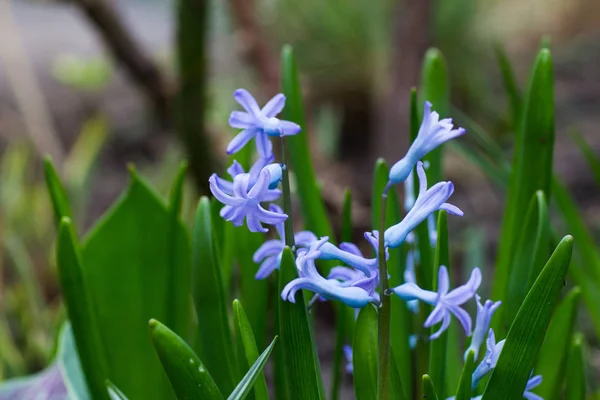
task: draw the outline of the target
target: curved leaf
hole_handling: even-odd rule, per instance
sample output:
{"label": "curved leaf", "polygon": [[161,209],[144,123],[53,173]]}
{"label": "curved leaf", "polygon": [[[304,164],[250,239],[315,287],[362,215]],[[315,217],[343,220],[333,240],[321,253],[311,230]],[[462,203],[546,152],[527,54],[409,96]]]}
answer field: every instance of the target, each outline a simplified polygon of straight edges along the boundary
{"label": "curved leaf", "polygon": [[374,306],[368,305],[360,309],[356,323],[352,351],[352,356],[354,376],[354,387],[357,400],[371,400],[377,398],[378,388],[378,314]]}
{"label": "curved leaf", "polygon": [[64,188],[61,182],[57,172],[55,169],[50,156],[46,156],[44,159],[44,171],[46,184],[48,189],[57,224],[58,224],[63,217],[67,217],[72,218],[72,213],[70,204]]}
{"label": "curved leaf", "polygon": [[423,393],[423,399],[428,400],[438,400],[438,397],[433,383],[429,375],[425,374],[422,378]]}
{"label": "curved leaf", "polygon": [[472,388],[472,375],[475,369],[475,353],[471,350],[468,354],[462,372],[456,394],[455,400],[471,400]]}
{"label": "curved leaf", "polygon": [[566,379],[566,385],[565,398],[571,400],[584,400],[586,397],[586,385],[585,364],[583,351],[584,339],[583,335],[580,333],[576,333],[573,338],[570,349]]}
{"label": "curved leaf", "polygon": [[[228,400],[241,400],[245,399],[256,381],[261,376],[265,377],[262,372],[274,347],[277,340],[277,335],[267,348],[257,359],[235,389],[228,398]],[[268,395],[264,398],[268,400]]]}

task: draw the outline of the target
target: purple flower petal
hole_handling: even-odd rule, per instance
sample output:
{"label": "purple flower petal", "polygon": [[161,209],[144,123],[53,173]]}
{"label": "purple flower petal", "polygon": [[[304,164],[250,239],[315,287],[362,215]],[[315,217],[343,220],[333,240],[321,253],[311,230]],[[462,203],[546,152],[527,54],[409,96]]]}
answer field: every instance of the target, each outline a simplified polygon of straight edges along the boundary
{"label": "purple flower petal", "polygon": [[280,120],[279,125],[279,129],[281,136],[295,135],[302,131],[300,125],[290,121]]}
{"label": "purple flower petal", "polygon": [[279,93],[269,100],[265,106],[261,109],[262,114],[268,118],[276,117],[283,109],[285,105],[286,98],[283,94]]}
{"label": "purple flower petal", "polygon": [[255,136],[256,136],[259,131],[254,128],[248,128],[238,133],[229,143],[225,152],[230,155],[236,153],[240,150]]}
{"label": "purple flower petal", "polygon": [[259,157],[264,158],[269,158],[273,155],[272,150],[272,144],[266,133],[260,131],[256,136],[256,142],[257,150]]}
{"label": "purple flower petal", "polygon": [[255,117],[260,116],[261,112],[256,101],[252,95],[245,89],[237,89],[234,93],[234,98],[250,115]]}
{"label": "purple flower petal", "polygon": [[229,125],[234,128],[244,129],[252,127],[255,123],[255,118],[249,114],[245,112],[237,111],[232,111],[229,118]]}

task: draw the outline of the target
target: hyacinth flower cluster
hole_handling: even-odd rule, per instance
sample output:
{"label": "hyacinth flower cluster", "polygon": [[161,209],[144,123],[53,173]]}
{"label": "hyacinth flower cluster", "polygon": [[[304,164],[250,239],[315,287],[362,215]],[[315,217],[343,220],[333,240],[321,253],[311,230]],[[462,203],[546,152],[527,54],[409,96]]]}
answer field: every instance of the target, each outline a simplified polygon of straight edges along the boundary
{"label": "hyacinth flower cluster", "polygon": [[[298,290],[311,290],[320,301],[339,301],[356,309],[372,304],[379,307],[382,303],[382,296],[396,296],[405,301],[411,311],[418,313],[420,302],[432,307],[422,327],[435,330],[427,340],[436,340],[447,330],[454,316],[471,342],[464,356],[473,351],[476,361],[485,340],[486,351],[472,376],[473,390],[495,366],[505,341],[496,342],[490,322],[500,303],[489,300],[482,303],[477,293],[483,279],[479,268],[473,269],[466,283],[451,289],[447,266],[439,265],[436,291],[422,289],[417,283],[415,266],[418,262],[413,231],[424,221],[428,224],[430,244],[435,247],[437,236],[435,229],[435,212],[443,210],[452,215],[463,216],[461,209],[447,202],[455,190],[451,181],[437,182],[430,187],[427,180],[426,167],[422,160],[427,154],[442,144],[465,133],[464,128],[454,128],[451,118],[441,119],[429,102],[424,102],[422,122],[418,134],[405,156],[392,166],[382,198],[397,184],[403,183],[405,187],[405,217],[382,232],[374,231],[365,232],[364,236],[373,251],[374,257],[366,257],[354,243],[332,244],[327,236],[319,238],[310,231],[301,231],[294,234],[294,248],[298,277],[287,284],[280,294],[282,300],[295,303]],[[265,279],[279,268],[285,246],[284,224],[289,216],[275,203],[282,193],[279,186],[286,165],[275,163],[270,138],[299,134],[301,130],[300,125],[276,118],[285,106],[284,94],[277,94],[261,109],[247,90],[237,89],[233,97],[246,111],[232,111],[229,121],[231,127],[243,130],[227,145],[227,154],[234,154],[254,138],[259,158],[247,173],[235,160],[228,170],[231,181],[213,174],[209,180],[211,192],[223,205],[220,215],[238,227],[245,223],[252,232],[268,232],[263,224],[273,226],[279,238],[266,241],[254,254],[254,260],[259,266],[255,279]],[[380,267],[389,257],[388,250],[400,247],[406,243],[409,248],[403,284],[383,290]],[[541,383],[541,376],[531,376],[523,396],[529,400],[541,398],[529,391]],[[318,271],[317,264],[319,260],[334,260],[341,263],[324,276]],[[478,303],[474,330],[471,315],[462,307],[473,299]],[[349,361],[347,370],[352,372],[351,347],[343,349]],[[418,175],[418,194],[414,189],[412,171]]]}

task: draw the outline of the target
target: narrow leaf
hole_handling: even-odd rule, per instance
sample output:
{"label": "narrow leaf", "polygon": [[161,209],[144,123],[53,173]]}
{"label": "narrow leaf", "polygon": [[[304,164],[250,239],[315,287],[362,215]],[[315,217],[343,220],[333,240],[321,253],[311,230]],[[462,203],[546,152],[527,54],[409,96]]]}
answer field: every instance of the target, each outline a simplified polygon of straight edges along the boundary
{"label": "narrow leaf", "polygon": [[79,247],[71,221],[68,217],[63,217],[60,222],[57,246],[57,262],[60,282],[63,296],[69,317],[71,321],[75,341],[81,364],[92,399],[108,399],[105,381],[108,377],[106,358],[96,315],[96,311],[84,276]]}
{"label": "narrow leaf", "polygon": [[569,347],[564,343],[571,343],[574,328],[576,321],[581,290],[575,286],[565,297],[557,307],[547,331],[545,339],[536,363],[535,374],[540,374],[543,378],[542,383],[535,390],[536,393],[546,400],[557,400],[561,398],[560,394],[567,371],[566,367],[569,354]]}
{"label": "narrow leaf", "polygon": [[235,361],[232,337],[229,325],[229,321],[219,262],[216,252],[211,221],[211,211],[209,199],[203,196],[199,202],[194,222],[193,243],[193,268],[194,302],[198,320],[200,345],[199,354],[214,378],[222,392],[231,392],[237,383],[237,370]]}
{"label": "narrow leaf", "polygon": [[566,385],[565,398],[571,400],[584,400],[586,397],[586,385],[585,362],[583,345],[584,347],[584,336],[580,333],[576,333],[571,344],[569,355],[566,379]]}
{"label": "narrow leaf", "polygon": [[108,380],[106,383],[107,388],[109,396],[111,400],[128,400],[126,396],[122,393],[120,389],[110,381]]}
{"label": "narrow leaf", "polygon": [[435,387],[429,375],[425,374],[422,378],[423,393],[423,399],[428,400],[438,400],[438,398]]}
{"label": "narrow leaf", "polygon": [[501,72],[503,85],[508,99],[511,121],[511,128],[516,131],[519,123],[522,104],[521,95],[513,69],[504,48],[500,43],[496,43],[494,47],[496,58]]}
{"label": "narrow leaf", "polygon": [[553,312],[561,291],[572,255],[573,240],[572,236],[565,236],[557,247],[526,297],[510,329],[497,364],[493,372],[483,395],[483,400],[490,400],[513,399],[521,398],[534,365],[540,349]]}
{"label": "narrow leaf", "polygon": [[[278,306],[279,326],[279,334],[283,356],[283,363],[288,391],[289,400],[302,400],[321,399],[320,382],[321,376],[316,373],[318,360],[315,356],[315,346],[302,291],[298,291],[294,303],[279,298]],[[286,247],[282,255],[279,278],[279,286],[278,293],[281,293],[286,284],[297,277],[297,270],[291,249]]]}
{"label": "narrow leaf", "polygon": [[368,400],[377,398],[378,386],[377,388],[378,362],[378,313],[372,305],[368,305],[360,309],[356,323],[353,344],[353,360],[354,382],[355,395],[357,400]]}
{"label": "narrow leaf", "polygon": [[[253,386],[258,379],[264,379],[263,370],[274,347],[277,340],[277,335],[264,352],[259,356],[243,378],[235,389],[228,398],[228,400],[244,400]],[[268,394],[266,393],[267,397],[264,399],[268,399]],[[264,390],[266,391],[266,385]]]}
{"label": "narrow leaf", "polygon": [[[236,340],[242,344],[242,346],[237,348],[244,353],[241,354],[245,361],[245,368],[249,368],[252,367],[259,357],[258,351],[253,332],[245,312],[240,302],[236,299],[233,303],[234,321],[236,336]],[[254,398],[257,400],[269,400],[268,391],[264,375],[261,371],[254,379],[255,380],[254,389]]]}
{"label": "narrow leaf", "polygon": [[472,375],[475,369],[475,361],[474,357],[475,355],[474,351],[469,351],[465,364],[464,364],[457,391],[455,400],[471,400],[472,388]]}
{"label": "narrow leaf", "polygon": [[158,321],[152,319],[149,323],[150,338],[173,390],[178,399],[218,400],[223,398],[223,397],[211,375],[202,362],[198,357],[182,338]]}
{"label": "narrow leaf", "polygon": [[571,137],[575,143],[579,148],[587,163],[594,177],[596,184],[600,186],[600,159],[594,150],[579,131],[575,130],[571,130]]}
{"label": "narrow leaf", "polygon": [[67,217],[72,218],[72,213],[70,204],[64,188],[57,173],[49,155],[44,158],[44,171],[46,184],[49,192],[52,205],[54,212],[55,219],[58,224],[63,217]]}

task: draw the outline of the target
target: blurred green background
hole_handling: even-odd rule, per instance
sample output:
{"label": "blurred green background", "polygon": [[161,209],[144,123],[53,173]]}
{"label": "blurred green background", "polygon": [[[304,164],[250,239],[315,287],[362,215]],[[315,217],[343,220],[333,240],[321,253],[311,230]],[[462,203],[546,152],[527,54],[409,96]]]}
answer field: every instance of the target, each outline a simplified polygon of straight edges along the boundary
{"label": "blurred green background", "polygon": [[[54,263],[55,231],[51,208],[43,180],[42,157],[50,153],[66,184],[82,233],[116,198],[128,182],[127,164],[131,163],[165,193],[183,157],[190,161],[191,176],[183,215],[189,215],[197,195],[206,193],[208,176],[228,163],[223,150],[235,131],[227,126],[228,113],[234,108],[233,89],[246,86],[262,103],[279,91],[279,50],[287,42],[294,47],[302,77],[312,152],[328,210],[335,216],[341,213],[344,189],[353,189],[356,236],[370,226],[369,197],[373,162],[380,156],[394,162],[407,150],[409,89],[418,84],[423,55],[429,46],[437,46],[447,59],[451,81],[452,117],[469,130],[484,128],[510,153],[515,119],[503,88],[497,53],[504,48],[514,69],[519,87],[524,87],[527,73],[542,39],[550,41],[554,59],[556,84],[556,129],[555,170],[567,183],[594,233],[598,235],[599,217],[598,188],[570,132],[579,131],[593,149],[600,150],[597,128],[600,121],[600,4],[594,0],[453,0],[366,0],[116,0],[0,0],[0,380],[36,371],[46,365],[54,350],[57,322],[64,319]],[[494,256],[505,194],[461,153],[449,150],[446,157],[445,176],[458,186],[453,201],[465,211],[465,218],[450,221],[457,248],[485,267]],[[590,361],[600,371],[598,343],[592,342]],[[324,339],[322,351],[326,357],[332,346]],[[581,313],[582,322],[588,325],[586,313]],[[477,243],[460,239],[478,237]]]}

